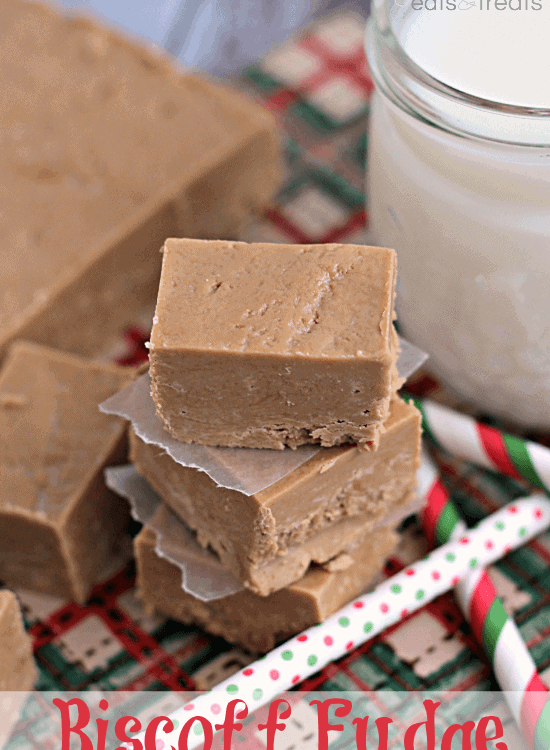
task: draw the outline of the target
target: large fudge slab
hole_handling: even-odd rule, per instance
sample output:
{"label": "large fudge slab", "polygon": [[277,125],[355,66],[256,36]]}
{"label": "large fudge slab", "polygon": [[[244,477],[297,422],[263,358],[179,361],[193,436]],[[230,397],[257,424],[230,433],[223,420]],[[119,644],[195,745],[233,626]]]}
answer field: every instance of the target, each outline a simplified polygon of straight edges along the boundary
{"label": "large fudge slab", "polygon": [[170,239],[164,244],[162,273],[150,345],[152,392],[158,414],[171,434],[178,440],[209,445],[279,449],[313,442],[327,447],[353,441],[375,449],[388,411],[391,394],[399,385],[395,363],[399,347],[393,324],[393,310],[396,261],[394,250],[353,245],[287,245]]}
{"label": "large fudge slab", "polygon": [[[16,597],[12,592],[5,590],[0,590],[0,691],[27,691],[32,689],[38,675],[33,655],[31,640],[25,630],[19,605]],[[2,724],[5,717],[1,717],[0,724]]]}
{"label": "large fudge slab", "polygon": [[181,570],[170,562],[158,556],[155,550],[156,534],[146,526],[134,541],[137,564],[137,583],[140,594],[147,608],[156,610],[171,618],[188,623],[196,623],[208,631],[254,651],[268,651],[281,641],[323,620],[361,593],[381,570],[385,561],[396,545],[398,537],[391,529],[381,529],[372,533],[349,555],[348,564],[340,570],[327,570],[317,566],[311,567],[302,579],[267,597],[261,597],[249,591],[243,591],[214,601],[202,602],[181,589]]}
{"label": "large fudge slab", "polygon": [[[246,587],[264,596],[301,577],[312,560],[323,562],[356,543],[359,538],[393,510],[410,502],[415,490],[420,454],[421,419],[418,410],[395,396],[377,452],[368,452],[352,445],[319,450],[312,458],[278,482],[251,496],[218,486],[204,473],[181,465],[156,446],[146,443],[130,431],[130,457],[137,470],[181,519],[196,532],[200,543],[213,549],[221,560]],[[331,533],[337,523],[340,529],[338,534]]]}
{"label": "large fudge slab", "polygon": [[83,602],[124,538],[128,522],[128,510],[126,502],[106,488],[103,479],[103,466],[124,462],[126,455],[126,423],[119,418],[101,414],[97,404],[128,383],[134,375],[130,370],[86,360],[31,343],[18,342],[12,346],[0,375],[0,545],[0,579],[11,588],[26,588]]}
{"label": "large fudge slab", "polygon": [[176,68],[162,52],[124,37],[88,19],[64,16],[43,4],[21,0],[0,0],[2,106],[0,110],[0,231],[3,255],[0,270],[0,356],[13,338],[26,338],[81,354],[92,355],[104,350],[126,325],[140,319],[146,306],[154,307],[160,272],[160,248],[167,236],[234,237],[242,220],[265,205],[278,184],[279,147],[273,117],[238,91]]}

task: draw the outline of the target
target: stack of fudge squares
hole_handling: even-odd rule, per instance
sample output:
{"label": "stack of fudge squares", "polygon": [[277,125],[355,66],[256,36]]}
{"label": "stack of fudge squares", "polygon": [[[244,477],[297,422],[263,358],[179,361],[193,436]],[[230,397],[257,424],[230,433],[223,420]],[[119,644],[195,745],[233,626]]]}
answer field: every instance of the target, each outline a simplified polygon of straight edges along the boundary
{"label": "stack of fudge squares", "polygon": [[220,562],[242,585],[242,591],[206,602],[183,590],[181,569],[156,553],[156,532],[146,525],[135,539],[139,592],[147,606],[179,621],[197,623],[211,632],[255,651],[267,651],[280,641],[320,621],[360,594],[380,571],[397,543],[396,527],[414,504],[417,472],[420,460],[421,418],[416,409],[400,398],[397,365],[399,342],[393,324],[396,269],[396,256],[390,249],[353,245],[290,245],[170,239],[164,244],[161,280],[149,349],[151,394],[164,430],[180,442],[240,451],[264,461],[268,453],[276,462],[282,451],[310,449],[304,462],[271,485],[251,494],[220,486],[203,471],[178,463],[165,450],[130,431],[130,456],[134,465],[175,515],[196,533],[199,543],[215,552]]}

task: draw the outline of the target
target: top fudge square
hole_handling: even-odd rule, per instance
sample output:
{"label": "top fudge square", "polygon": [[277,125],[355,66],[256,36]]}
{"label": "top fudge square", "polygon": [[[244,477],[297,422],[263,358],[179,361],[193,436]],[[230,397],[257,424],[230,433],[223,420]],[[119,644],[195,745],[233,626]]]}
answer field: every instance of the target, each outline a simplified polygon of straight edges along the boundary
{"label": "top fudge square", "polygon": [[397,375],[398,340],[393,324],[396,253],[390,249],[347,244],[299,245],[170,239],[164,244],[162,272],[150,344],[150,367],[153,397],[159,417],[173,437],[183,442],[217,446],[279,449],[313,443],[330,446],[353,442],[375,450],[389,407],[390,397],[400,384]]}

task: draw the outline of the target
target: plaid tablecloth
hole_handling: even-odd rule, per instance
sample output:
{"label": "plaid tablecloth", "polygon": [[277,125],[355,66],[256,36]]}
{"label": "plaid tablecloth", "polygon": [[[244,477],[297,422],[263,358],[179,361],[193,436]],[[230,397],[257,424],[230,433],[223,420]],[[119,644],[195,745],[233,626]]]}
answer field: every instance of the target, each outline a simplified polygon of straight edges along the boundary
{"label": "plaid tablecloth", "polygon": [[[265,219],[246,228],[245,240],[317,242],[348,241],[368,242],[364,179],[367,144],[366,127],[372,86],[363,50],[364,21],[359,16],[338,14],[316,24],[245,71],[240,83],[263,101],[277,115],[285,142],[286,172],[283,189]],[[171,690],[208,689],[255,657],[193,627],[145,615],[134,591],[134,569],[131,564],[96,587],[85,607],[33,593],[18,591],[40,669],[39,689]],[[497,689],[487,658],[475,641],[451,594],[444,596],[296,687],[300,690],[400,690]],[[545,682],[550,683],[550,534],[544,535],[500,562],[493,570],[497,589],[515,619]],[[502,504],[525,493],[527,486],[478,469],[439,452],[436,456],[455,501],[470,524]],[[408,520],[398,553],[387,564],[388,575],[425,553],[424,542],[414,519]],[[144,356],[146,332],[137,327],[126,332],[126,350],[120,361],[137,361]],[[420,373],[408,386],[409,391],[450,402],[445,393],[427,373]],[[39,720],[28,723],[22,747],[48,748]]]}

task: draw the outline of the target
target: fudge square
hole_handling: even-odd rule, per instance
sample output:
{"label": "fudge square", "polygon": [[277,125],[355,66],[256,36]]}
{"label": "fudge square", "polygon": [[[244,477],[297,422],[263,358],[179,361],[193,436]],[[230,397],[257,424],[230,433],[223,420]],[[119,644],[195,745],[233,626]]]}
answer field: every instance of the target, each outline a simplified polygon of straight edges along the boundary
{"label": "fudge square", "polygon": [[[32,689],[38,675],[33,655],[31,640],[25,630],[19,605],[16,597],[12,592],[5,590],[0,590],[0,691],[27,691]],[[0,720],[0,725],[6,720],[5,708],[3,704],[2,709],[3,716]],[[0,735],[3,733],[0,726]]]}
{"label": "fudge square", "polygon": [[[284,478],[263,490],[248,496],[238,491],[220,487],[203,472],[178,464],[159,447],[146,443],[130,431],[130,458],[137,470],[181,519],[197,533],[199,544],[213,548],[225,566],[248,588],[263,597],[301,577],[312,560],[322,563],[351,546],[390,513],[410,502],[415,493],[417,469],[420,461],[421,416],[415,408],[395,395],[377,452],[370,452],[349,445],[320,450],[307,461]],[[338,525],[338,534],[330,533]]]}
{"label": "fudge square", "polygon": [[336,571],[313,565],[301,580],[267,597],[261,597],[249,591],[244,591],[216,600],[205,602],[182,590],[182,574],[179,568],[156,553],[156,533],[146,525],[134,541],[135,554],[137,563],[137,584],[140,595],[147,609],[157,611],[173,619],[189,623],[197,623],[206,630],[231,642],[240,644],[253,651],[269,651],[279,642],[325,619],[364,591],[372,579],[382,570],[384,562],[396,546],[398,535],[389,528],[380,529],[367,536],[357,548],[349,554],[345,563]]}
{"label": "fudge square", "polygon": [[154,307],[162,261],[158,249],[168,236],[234,237],[244,219],[265,207],[279,184],[280,139],[272,114],[241,92],[175,66],[169,56],[145,42],[135,41],[90,19],[54,10],[50,5],[22,0],[0,0],[0,77],[3,97],[0,109],[0,235],[2,239],[2,272],[0,276],[0,359],[11,341],[23,338],[91,357],[109,350],[126,326],[133,325]]}
{"label": "fudge square", "polygon": [[328,447],[352,441],[375,449],[388,410],[391,393],[398,388],[396,361],[399,346],[393,323],[396,258],[394,250],[355,245],[291,245],[170,239],[164,244],[162,272],[150,344],[152,394],[158,413],[168,431],[178,440],[208,445],[280,449],[315,442]]}
{"label": "fudge square", "polygon": [[103,466],[124,461],[126,452],[126,423],[122,419],[100,413],[98,404],[127,384],[134,376],[130,370],[83,359],[28,342],[17,342],[11,347],[0,377],[0,567],[0,579],[11,588],[26,588],[83,602],[117,550],[128,523],[128,503],[107,489],[103,481]]}

